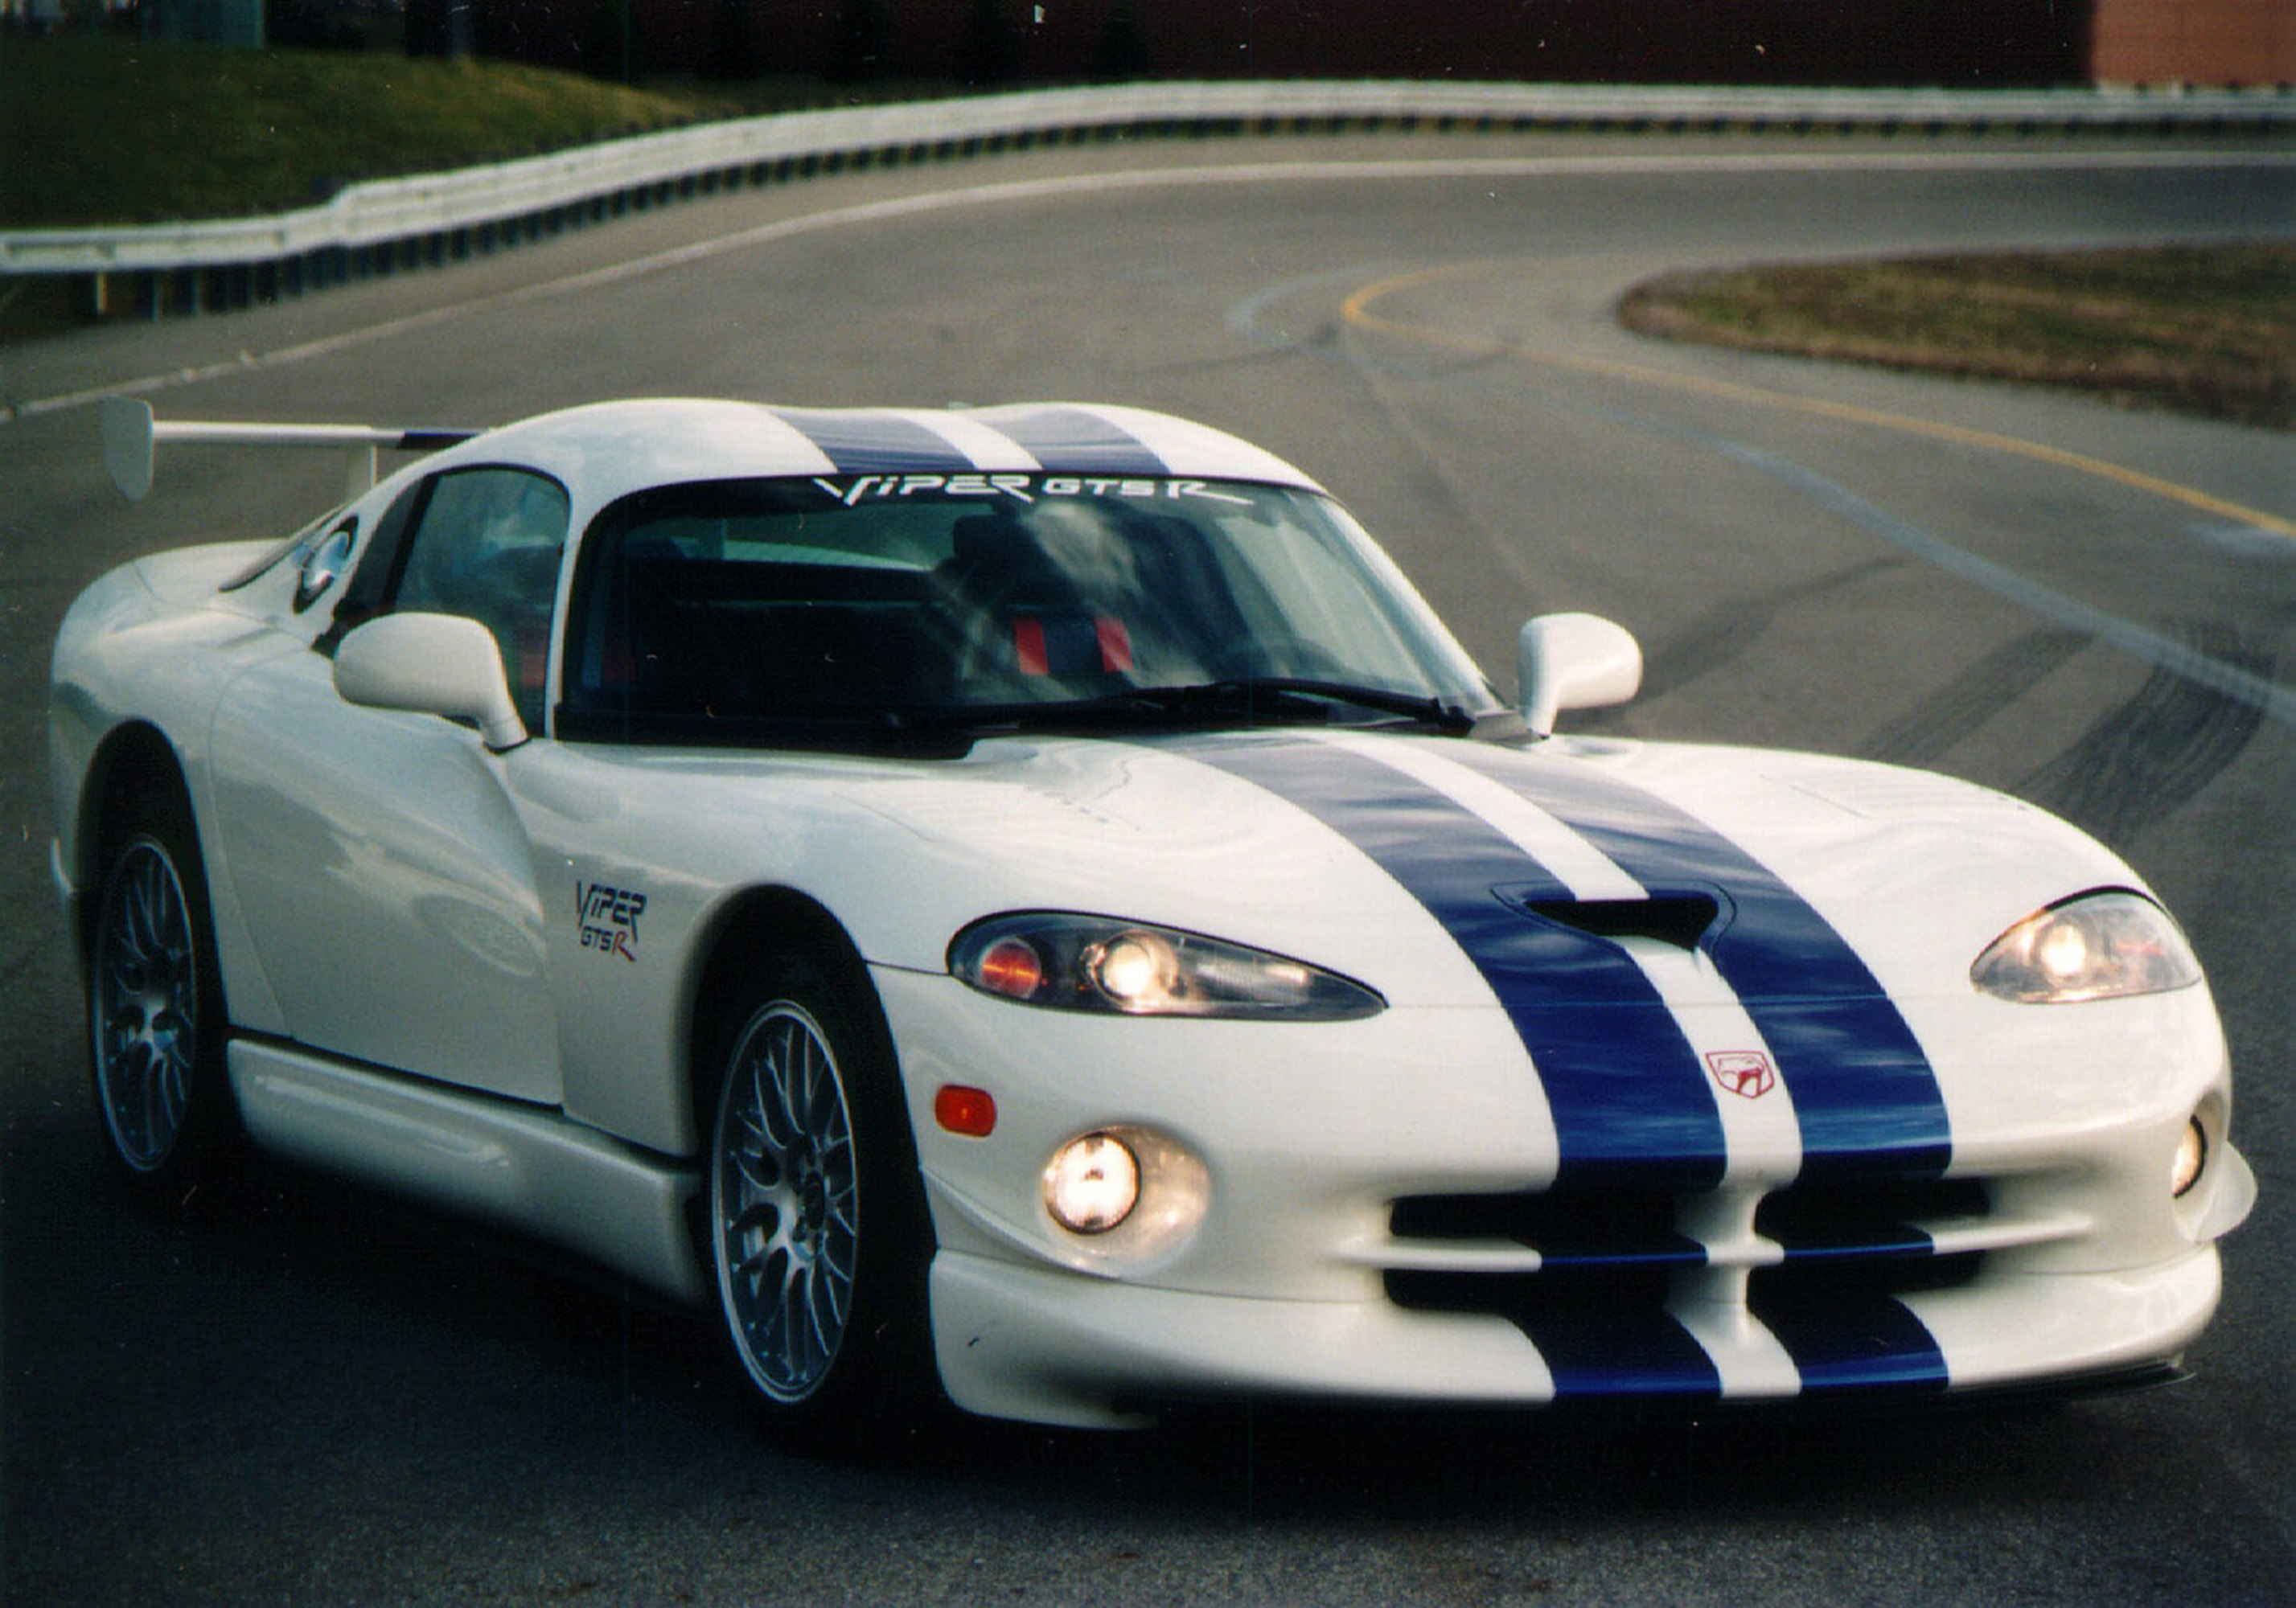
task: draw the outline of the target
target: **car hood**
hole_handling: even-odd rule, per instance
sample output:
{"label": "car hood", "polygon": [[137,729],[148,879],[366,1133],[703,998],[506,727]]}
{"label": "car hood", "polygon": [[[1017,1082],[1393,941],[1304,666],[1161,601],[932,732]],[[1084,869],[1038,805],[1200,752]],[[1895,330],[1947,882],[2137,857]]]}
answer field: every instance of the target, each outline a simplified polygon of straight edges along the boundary
{"label": "car hood", "polygon": [[[1968,992],[1970,966],[1986,944],[2033,910],[2093,886],[2139,886],[2128,868],[2083,835],[2017,800],[1926,773],[1817,756],[1719,747],[1566,739],[1517,746],[1423,737],[1322,731],[1210,734],[1131,741],[1062,738],[985,741],[965,760],[860,785],[853,799],[899,830],[906,849],[939,863],[906,878],[872,959],[937,969],[941,952],[906,952],[922,935],[952,935],[971,919],[1021,909],[1081,910],[1198,932],[1312,962],[1362,981],[1398,1004],[1488,1005],[1513,967],[1535,970],[1546,1001],[1601,1004],[1613,994],[1621,952],[1658,947],[1724,976],[1741,1000],[1838,1000]],[[855,874],[886,884],[874,854]]]}

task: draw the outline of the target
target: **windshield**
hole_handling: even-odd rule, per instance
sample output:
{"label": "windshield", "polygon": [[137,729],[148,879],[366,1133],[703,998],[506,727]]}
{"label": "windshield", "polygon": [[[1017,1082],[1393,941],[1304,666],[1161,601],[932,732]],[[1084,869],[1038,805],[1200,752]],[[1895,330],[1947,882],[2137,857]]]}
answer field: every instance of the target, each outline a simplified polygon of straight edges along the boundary
{"label": "windshield", "polygon": [[866,722],[939,727],[1055,722],[1064,718],[1233,719],[1204,690],[1261,697],[1249,717],[1374,721],[1417,714],[1416,702],[1476,714],[1496,706],[1490,688],[1390,562],[1338,506],[1314,494],[1240,483],[1002,474],[710,482],[651,490],[611,505],[591,527],[569,623],[560,733],[589,740],[772,739],[772,725]]}

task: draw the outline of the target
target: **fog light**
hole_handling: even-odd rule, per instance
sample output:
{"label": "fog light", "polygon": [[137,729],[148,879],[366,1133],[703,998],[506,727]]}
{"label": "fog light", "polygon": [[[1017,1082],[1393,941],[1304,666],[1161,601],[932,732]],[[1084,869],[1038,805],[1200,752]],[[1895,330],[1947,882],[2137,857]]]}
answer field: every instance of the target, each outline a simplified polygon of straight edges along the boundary
{"label": "fog light", "polygon": [[2195,1117],[2190,1121],[2179,1141],[2174,1159],[2172,1175],[2172,1196],[2181,1199],[2197,1184],[2207,1160],[2208,1144],[2205,1132],[2199,1119]]}
{"label": "fog light", "polygon": [[1128,1217],[1139,1199],[1140,1169],[1134,1153],[1122,1140],[1104,1132],[1094,1132],[1071,1140],[1056,1153],[1044,1173],[1044,1198],[1052,1215],[1064,1228],[1079,1235],[1098,1235],[1115,1228]]}

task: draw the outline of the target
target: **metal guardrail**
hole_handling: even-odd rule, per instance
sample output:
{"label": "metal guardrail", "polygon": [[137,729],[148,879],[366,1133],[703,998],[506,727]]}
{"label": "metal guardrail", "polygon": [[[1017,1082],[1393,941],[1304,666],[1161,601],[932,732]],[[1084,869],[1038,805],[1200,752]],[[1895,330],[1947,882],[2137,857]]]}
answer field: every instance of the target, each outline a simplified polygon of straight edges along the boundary
{"label": "metal guardrail", "polygon": [[[82,311],[100,315],[121,298],[152,314],[236,306],[471,255],[691,195],[857,167],[894,165],[1144,133],[1175,135],[1472,128],[2127,135],[2285,132],[2296,127],[2296,95],[2284,90],[1788,90],[1419,82],[1218,82],[1048,90],[730,119],[454,171],[353,184],[323,204],[271,216],[128,227],[0,232],[0,275],[73,275],[82,283]],[[113,279],[126,277],[127,298],[115,297]]]}

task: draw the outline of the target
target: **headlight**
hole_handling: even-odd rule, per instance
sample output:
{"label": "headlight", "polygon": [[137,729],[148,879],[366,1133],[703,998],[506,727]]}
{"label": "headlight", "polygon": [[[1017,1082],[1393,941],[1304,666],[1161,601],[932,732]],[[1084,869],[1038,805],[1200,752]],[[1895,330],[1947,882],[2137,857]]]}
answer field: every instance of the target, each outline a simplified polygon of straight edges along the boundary
{"label": "headlight", "polygon": [[2150,900],[2129,891],[2110,891],[2082,895],[2035,914],[2009,930],[1987,949],[1972,968],[1972,981],[1982,992],[2009,1000],[2029,1003],[2069,1003],[2167,992],[2198,983],[2202,970],[2186,940],[2168,914]]}
{"label": "headlight", "polygon": [[1368,988],[1302,962],[1191,934],[1107,918],[1055,913],[1024,913],[993,918],[964,929],[950,947],[952,974],[972,987],[998,997],[1047,1008],[1141,1016],[1342,1020],[1375,1015],[1385,1002]]}

